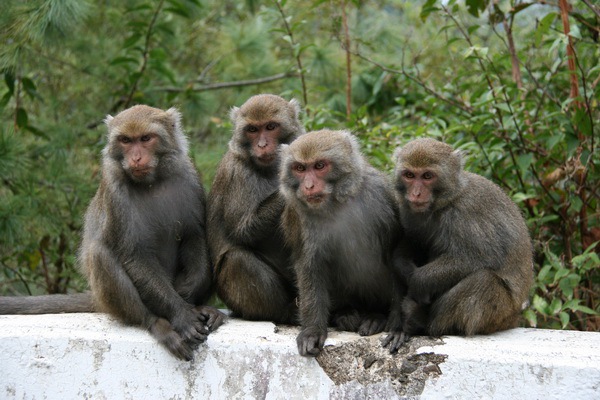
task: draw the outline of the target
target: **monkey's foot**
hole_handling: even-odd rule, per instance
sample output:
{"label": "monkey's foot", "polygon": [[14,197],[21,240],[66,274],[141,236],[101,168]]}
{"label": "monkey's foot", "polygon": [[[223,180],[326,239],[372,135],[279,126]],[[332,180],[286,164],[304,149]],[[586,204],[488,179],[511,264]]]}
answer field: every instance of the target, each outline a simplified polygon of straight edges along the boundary
{"label": "monkey's foot", "polygon": [[224,314],[214,307],[201,305],[194,308],[199,313],[205,318],[204,323],[210,332],[214,331],[225,322],[227,318]]}
{"label": "monkey's foot", "polygon": [[359,335],[364,336],[369,336],[384,331],[387,321],[386,315],[381,314],[365,314],[358,329]]}
{"label": "monkey's foot", "polygon": [[205,341],[209,333],[209,328],[205,325],[207,318],[202,312],[194,308],[190,309],[187,308],[179,310],[178,314],[174,316],[170,322],[173,328],[183,339],[187,344],[193,348],[196,348],[201,343]]}
{"label": "monkey's foot", "polygon": [[307,327],[303,328],[297,338],[297,342],[299,354],[303,356],[309,356],[316,357],[321,351],[323,349],[324,343],[327,337],[327,329],[324,330],[317,327]]}
{"label": "monkey's foot", "polygon": [[410,335],[407,334],[401,331],[393,331],[387,336],[382,340],[382,347],[389,347],[390,353],[393,354],[397,352],[402,346],[410,340]]}

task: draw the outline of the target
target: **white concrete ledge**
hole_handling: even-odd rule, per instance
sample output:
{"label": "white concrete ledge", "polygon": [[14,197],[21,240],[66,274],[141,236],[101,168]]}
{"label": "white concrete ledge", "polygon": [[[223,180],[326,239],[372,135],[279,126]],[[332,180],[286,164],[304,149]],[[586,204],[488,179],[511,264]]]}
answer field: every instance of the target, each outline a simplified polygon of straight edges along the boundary
{"label": "white concrete ledge", "polygon": [[102,314],[72,314],[68,315],[0,316],[0,399],[308,399],[351,398],[355,399],[438,398],[473,399],[477,398],[526,399],[600,399],[600,333],[525,329],[517,329],[492,335],[468,338],[446,337],[440,339],[414,338],[400,354],[392,356],[379,345],[380,335],[364,338],[346,332],[331,332],[324,353],[316,359],[300,357],[297,353],[295,338],[298,328],[277,326],[266,322],[250,322],[231,319],[209,338],[197,351],[194,361],[187,363],[174,358],[144,330],[123,326]]}

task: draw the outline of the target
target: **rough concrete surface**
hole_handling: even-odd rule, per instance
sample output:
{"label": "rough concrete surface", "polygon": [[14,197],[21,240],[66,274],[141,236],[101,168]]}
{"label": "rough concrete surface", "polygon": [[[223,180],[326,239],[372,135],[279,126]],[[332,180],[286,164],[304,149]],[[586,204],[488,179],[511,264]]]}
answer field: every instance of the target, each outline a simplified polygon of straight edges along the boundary
{"label": "rough concrete surface", "polygon": [[69,314],[71,315],[0,316],[0,399],[329,399],[466,398],[587,399],[600,398],[600,333],[517,329],[488,336],[472,337],[414,338],[396,355],[391,355],[380,345],[381,335],[364,338],[348,332],[330,332],[324,351],[317,359],[298,356],[295,339],[299,328],[263,322],[251,322],[231,319],[209,338],[197,351],[194,361],[188,363],[175,359],[144,330],[124,326],[103,314]]}

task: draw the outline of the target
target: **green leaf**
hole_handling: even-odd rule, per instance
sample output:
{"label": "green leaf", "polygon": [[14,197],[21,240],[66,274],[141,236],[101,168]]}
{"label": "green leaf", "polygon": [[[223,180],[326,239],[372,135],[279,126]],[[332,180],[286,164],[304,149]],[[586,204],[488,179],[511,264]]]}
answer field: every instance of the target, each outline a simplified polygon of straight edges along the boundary
{"label": "green leaf", "polygon": [[134,45],[141,39],[142,35],[140,34],[134,33],[136,34],[132,34],[129,38],[128,37],[125,41],[123,45],[124,48],[128,48]]}
{"label": "green leaf", "polygon": [[132,57],[117,57],[110,61],[109,65],[129,64],[137,64],[138,60]]}
{"label": "green leaf", "polygon": [[471,25],[467,30],[468,34],[471,35],[480,28],[480,25]]}
{"label": "green leaf", "polygon": [[537,316],[533,310],[529,309],[528,309],[523,312],[523,314],[524,318],[528,321],[530,326],[534,328],[537,327]]}
{"label": "green leaf", "polygon": [[538,280],[542,282],[543,283],[547,283],[547,277],[549,280],[549,274],[552,268],[553,267],[549,264],[545,264],[540,270],[537,276]]}
{"label": "green leaf", "polygon": [[475,17],[479,17],[480,12],[485,10],[486,6],[486,2],[483,0],[466,0],[466,5],[469,13]]}
{"label": "green leaf", "polygon": [[586,306],[579,304],[572,308],[574,311],[578,311],[591,315],[600,315],[599,313],[592,309]]}
{"label": "green leaf", "polygon": [[47,140],[50,140],[50,137],[44,132],[30,125],[28,125],[24,128],[28,131],[35,135],[35,136],[43,138]]}
{"label": "green leaf", "polygon": [[4,95],[0,100],[0,111],[2,111],[6,106],[10,100],[12,96],[12,92],[8,92],[4,94]]}
{"label": "green leaf", "polygon": [[14,75],[10,72],[5,72],[4,77],[5,82],[9,90],[10,94],[13,94],[14,92],[14,87],[15,79]]}
{"label": "green leaf", "polygon": [[556,298],[554,298],[550,304],[548,308],[548,312],[552,315],[556,315],[557,314],[561,311],[562,307],[562,302],[560,299]]}
{"label": "green leaf", "polygon": [[21,81],[24,89],[31,99],[36,99],[40,100],[42,99],[38,92],[36,87],[34,83],[31,79],[24,77]]}
{"label": "green leaf", "polygon": [[562,267],[564,268],[559,268],[556,272],[554,276],[554,283],[558,282],[561,279],[567,276],[570,272],[570,270],[566,268]]}
{"label": "green leaf", "polygon": [[543,37],[548,33],[551,26],[557,15],[556,13],[548,13],[545,17],[541,19],[536,30],[534,39],[535,41],[535,47],[539,47],[541,43]]}
{"label": "green leaf", "polygon": [[28,120],[28,116],[26,110],[20,107],[16,109],[16,123],[19,128],[24,128],[27,126]]}
{"label": "green leaf", "polygon": [[421,9],[420,15],[421,21],[425,22],[429,15],[433,12],[439,11],[439,8],[434,6],[436,2],[436,0],[427,0],[426,2]]}
{"label": "green leaf", "polygon": [[559,313],[559,318],[563,329],[567,327],[569,323],[570,319],[570,317],[568,313],[563,311]]}
{"label": "green leaf", "polygon": [[528,153],[526,154],[522,154],[517,157],[517,164],[520,170],[524,172],[529,168],[533,161],[534,157],[532,153]]}
{"label": "green leaf", "polygon": [[547,309],[548,305],[547,301],[541,297],[537,295],[534,295],[532,302],[532,306],[540,313],[544,315],[548,315]]}

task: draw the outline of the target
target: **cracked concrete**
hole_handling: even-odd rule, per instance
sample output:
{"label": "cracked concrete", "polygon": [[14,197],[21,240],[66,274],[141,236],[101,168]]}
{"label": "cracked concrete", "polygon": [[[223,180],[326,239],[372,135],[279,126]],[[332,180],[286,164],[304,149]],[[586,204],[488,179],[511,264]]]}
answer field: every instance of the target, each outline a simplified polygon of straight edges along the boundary
{"label": "cracked concrete", "polygon": [[299,328],[263,322],[251,322],[231,319],[198,348],[194,361],[187,363],[174,358],[144,330],[124,326],[103,314],[66,314],[31,316],[0,316],[0,399],[73,399],[78,398],[115,399],[400,399],[525,398],[529,399],[597,398],[600,391],[600,333],[517,329],[488,336],[431,338],[415,337],[397,355],[391,355],[379,344],[382,336],[362,337],[352,333],[331,331],[323,352],[315,359],[298,356],[295,339]]}

